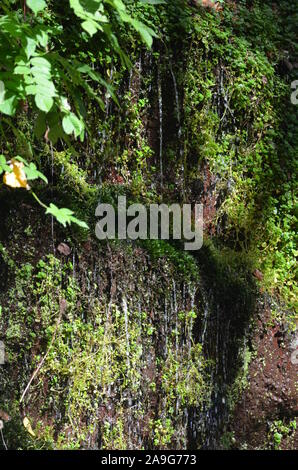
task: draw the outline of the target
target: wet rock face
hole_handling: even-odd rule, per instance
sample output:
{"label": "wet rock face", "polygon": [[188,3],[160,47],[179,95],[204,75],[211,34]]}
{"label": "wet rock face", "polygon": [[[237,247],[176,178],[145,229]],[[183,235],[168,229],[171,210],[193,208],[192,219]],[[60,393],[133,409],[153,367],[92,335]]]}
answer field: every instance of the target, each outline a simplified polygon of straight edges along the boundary
{"label": "wet rock face", "polygon": [[[21,267],[24,260],[22,249],[25,244],[34,255],[25,259],[32,266],[30,283],[27,276],[28,269],[16,275],[14,268],[10,267],[8,287],[11,297],[1,291],[0,298],[3,307],[1,329],[8,353],[8,360],[0,375],[0,384],[4,392],[0,398],[0,408],[12,415],[12,420],[4,425],[9,447],[29,445],[21,441],[22,413],[30,417],[33,428],[40,426],[41,440],[44,427],[49,426],[55,436],[65,435],[63,446],[74,445],[89,449],[106,448],[220,448],[222,434],[228,429],[233,433],[237,446],[257,447],[267,434],[271,423],[280,419],[291,421],[298,411],[294,385],[297,365],[291,363],[297,340],[284,325],[268,326],[270,311],[267,304],[256,306],[248,291],[248,281],[241,279],[239,270],[233,274],[224,269],[219,280],[220,266],[211,261],[211,253],[202,251],[195,264],[188,265],[179,251],[171,255],[161,245],[151,246],[151,251],[132,244],[99,246],[92,238],[79,247],[71,244],[71,255],[56,249],[55,262],[51,269],[51,239],[46,246],[40,244],[47,226],[41,222],[35,238],[28,239],[21,231],[17,235],[20,244],[15,244],[13,239],[5,241],[7,256]],[[247,382],[250,386],[236,409],[234,421],[228,424],[231,407],[229,392],[243,363],[241,348],[250,339],[249,323],[256,315],[260,317],[253,337],[257,350],[257,358],[252,361]],[[62,319],[52,353],[53,357],[43,365],[37,380],[26,396],[24,409],[19,409],[19,398],[37,365],[37,357],[46,354],[48,341],[47,328],[53,329],[62,310]],[[28,210],[28,218],[33,226],[37,226],[34,213]],[[58,247],[63,239],[57,231],[54,246]],[[86,395],[82,403],[79,394],[81,386]],[[28,338],[33,332],[35,339],[28,346]],[[63,370],[59,370],[59,362],[66,361]],[[194,267],[199,277],[189,274]],[[44,260],[44,267],[37,267],[40,260]],[[74,382],[72,367],[79,381]],[[44,290],[39,285],[41,280],[46,283]],[[203,362],[207,363],[205,380]],[[82,428],[86,434],[77,436]],[[74,424],[68,421],[69,412]],[[38,257],[32,247],[38,248]],[[283,444],[290,448],[293,442]],[[89,375],[85,383],[85,370]],[[54,438],[53,447],[58,446]]]}
{"label": "wet rock face", "polygon": [[271,322],[271,312],[269,304],[266,300],[259,313],[259,318],[253,336],[253,341],[256,354],[249,367],[248,386],[240,402],[236,407],[232,427],[235,433],[235,443],[238,448],[247,448],[251,449],[272,447],[275,439],[279,440],[278,434],[282,435],[281,442],[276,443],[276,448],[293,449],[297,448],[298,442],[298,436],[291,424],[297,419],[298,411],[297,380],[297,370],[298,366],[295,360],[295,352],[297,348],[297,333],[292,333],[290,327],[284,323]]}
{"label": "wet rock face", "polygon": [[[21,440],[22,413],[30,416],[33,427],[40,427],[40,440],[47,425],[51,430],[51,447],[110,448],[210,449],[225,447],[221,438],[226,431],[232,437],[231,444],[238,448],[269,448],[274,442],[274,435],[283,435],[279,444],[282,448],[298,447],[292,423],[297,414],[297,339],[285,324],[272,322],[268,300],[256,309],[250,280],[263,281],[263,273],[258,270],[243,273],[228,264],[220,275],[220,267],[211,261],[211,253],[193,255],[200,278],[189,279],[189,268],[178,249],[171,258],[168,251],[156,245],[147,250],[130,242],[126,245],[100,245],[90,238],[84,245],[55,232],[51,240],[50,220],[38,227],[31,241],[20,230],[13,239],[3,220],[9,215],[0,204],[0,239],[8,250],[8,256],[20,266],[25,262],[33,268],[29,280],[24,269],[17,290],[14,284],[16,274],[0,256],[0,303],[4,307],[0,329],[7,342],[9,361],[0,372],[0,405],[13,415],[10,424],[4,424],[9,447],[35,445]],[[204,204],[205,237],[222,236],[226,219],[218,220],[219,210],[234,184],[232,176],[226,181],[220,178],[198,152],[185,148],[185,91],[182,86],[180,65],[174,55],[170,61],[162,50],[159,59],[154,61],[152,51],[137,58],[129,77],[130,104],[136,106],[142,96],[148,97],[148,108],[141,117],[139,150],[147,142],[154,153],[147,158],[156,168],[156,175],[152,174],[153,188],[166,189],[166,197]],[[227,104],[225,90],[228,78],[220,62],[216,68],[213,104],[220,119],[220,131],[235,133],[235,118]],[[39,361],[35,358],[46,355],[51,333],[55,327],[57,314],[61,314],[62,321],[52,353],[26,397],[24,409],[19,409],[19,399]],[[10,218],[21,230],[25,219],[37,228],[36,208],[26,207],[22,216],[11,211]],[[116,186],[125,183],[118,165],[109,161],[104,182]],[[243,350],[253,356],[245,378],[246,389],[234,385],[245,362]],[[134,134],[127,132],[123,139],[125,149],[135,150]],[[52,278],[53,285],[48,285],[51,296],[35,280]],[[112,103],[106,100],[106,118],[112,115]],[[49,269],[48,255],[53,256],[53,246],[55,258],[54,269]],[[144,78],[149,79],[148,91],[144,90]],[[41,259],[46,264],[42,269],[36,268]],[[258,314],[258,319],[252,334],[251,325]],[[230,397],[233,386],[236,391],[234,401]],[[200,126],[195,126],[195,133],[201,134]],[[9,289],[12,299],[2,293]],[[54,274],[63,271],[60,277]]]}
{"label": "wet rock face", "polygon": [[[202,308],[197,299],[201,290],[198,267],[183,260],[181,253],[166,254],[168,247],[154,245],[150,251],[130,243],[100,245],[92,238],[80,247],[63,243],[58,232],[54,234],[54,247],[61,247],[52,254],[50,242],[38,256],[32,248],[37,246],[46,224],[42,223],[38,227],[33,215],[30,222],[37,227],[38,233],[29,239],[23,233],[17,233],[19,244],[6,240],[6,254],[10,261],[9,296],[0,291],[0,304],[4,307],[0,325],[8,354],[8,360],[0,374],[1,397],[0,408],[11,414],[12,420],[4,428],[8,448],[38,446],[47,437],[46,447],[63,448],[78,447],[86,449],[111,448],[171,448],[182,449],[189,447],[189,408],[200,410],[204,401],[208,401],[210,396],[208,378],[204,373],[204,358],[199,341],[195,333]],[[21,404],[19,400],[41,358],[46,356],[54,331],[55,336],[49,353]],[[27,416],[40,441],[30,444],[22,425],[23,414]],[[22,248],[26,243],[32,256],[23,261]],[[165,251],[155,256],[156,249]],[[174,265],[178,258],[181,267]]]}

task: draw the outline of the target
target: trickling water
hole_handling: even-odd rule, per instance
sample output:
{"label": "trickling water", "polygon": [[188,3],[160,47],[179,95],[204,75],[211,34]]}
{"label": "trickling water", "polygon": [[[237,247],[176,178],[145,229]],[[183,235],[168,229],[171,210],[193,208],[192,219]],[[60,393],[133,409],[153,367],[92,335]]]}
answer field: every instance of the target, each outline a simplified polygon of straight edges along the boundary
{"label": "trickling water", "polygon": [[[175,358],[178,364],[179,347],[178,342],[178,335],[179,331],[178,330],[178,317],[177,306],[176,285],[175,280],[173,280],[173,312],[175,320]],[[176,379],[176,387],[178,387],[179,378],[178,375],[178,368],[176,368],[175,381]],[[179,404],[179,399],[177,396],[176,403],[176,414],[178,414]]]}
{"label": "trickling water", "polygon": [[184,144],[182,141],[182,123],[181,116],[180,101],[178,87],[176,77],[173,68],[171,60],[169,63],[170,65],[170,70],[173,82],[174,92],[175,95],[176,111],[178,126],[178,137],[179,149],[179,153],[181,164],[181,168],[183,179],[183,196],[185,191],[184,184],[185,177],[184,158]]}
{"label": "trickling water", "polygon": [[[147,51],[145,56],[145,60],[148,61],[149,65],[149,70],[151,71],[153,68],[153,57],[151,49],[150,51]],[[152,82],[150,79],[148,90],[150,94],[152,90]],[[148,59],[149,57],[149,61]]]}
{"label": "trickling water", "polygon": [[73,250],[73,258],[72,262],[73,266],[73,278],[74,280],[76,275],[75,264],[75,247]]}
{"label": "trickling water", "polygon": [[[189,331],[188,340],[188,354],[190,360],[191,349],[192,343],[193,325],[193,317],[191,314]],[[195,303],[196,288],[193,288],[190,293],[190,306],[191,312],[193,312]]]}
{"label": "trickling water", "polygon": [[165,343],[165,356],[167,356],[168,348],[168,332],[167,328],[168,324],[168,314],[167,305],[167,301],[165,298],[164,313],[164,325]]}
{"label": "trickling water", "polygon": [[160,67],[159,65],[158,72],[158,92],[159,114],[159,145],[159,157],[160,171],[161,185],[163,182],[163,103],[162,88],[162,84],[160,71]]}
{"label": "trickling water", "polygon": [[220,322],[219,319],[219,307],[217,304],[216,313],[216,342],[215,347],[216,345],[215,362],[216,372],[216,376],[218,376],[219,363],[218,359],[219,355],[219,332],[220,334],[219,327]]}
{"label": "trickling water", "polygon": [[123,313],[124,311],[125,326],[126,344],[126,348],[127,364],[128,372],[130,369],[130,341],[129,337],[128,320],[128,309],[127,302],[125,297],[123,297],[122,299]]}
{"label": "trickling water", "polygon": [[202,327],[201,340],[202,347],[204,346],[205,338],[207,330],[208,323],[210,312],[210,307],[207,299],[205,295],[204,298],[204,310]]}
{"label": "trickling water", "polygon": [[182,294],[182,304],[184,311],[186,308],[186,287],[185,283],[183,283]]}
{"label": "trickling water", "polygon": [[143,69],[142,62],[142,54],[140,54],[138,66],[140,77],[142,76],[142,67]]}
{"label": "trickling water", "polygon": [[130,69],[129,76],[128,90],[130,91],[131,90],[131,86],[133,73],[132,69]]}
{"label": "trickling water", "polygon": [[172,76],[174,89],[176,105],[176,109],[178,125],[178,137],[180,140],[182,132],[181,122],[180,105],[178,89],[177,82],[173,69],[171,61],[170,62],[170,71]]}
{"label": "trickling water", "polygon": [[[131,366],[130,361],[130,339],[129,335],[128,318],[128,309],[127,302],[125,296],[123,296],[122,299],[122,304],[124,315],[125,325],[126,347],[127,369],[127,375],[129,374]],[[128,448],[130,448],[131,436],[131,416],[129,413],[127,421],[128,427]],[[129,392],[128,399],[128,405],[130,409],[132,405],[132,401],[130,393]]]}

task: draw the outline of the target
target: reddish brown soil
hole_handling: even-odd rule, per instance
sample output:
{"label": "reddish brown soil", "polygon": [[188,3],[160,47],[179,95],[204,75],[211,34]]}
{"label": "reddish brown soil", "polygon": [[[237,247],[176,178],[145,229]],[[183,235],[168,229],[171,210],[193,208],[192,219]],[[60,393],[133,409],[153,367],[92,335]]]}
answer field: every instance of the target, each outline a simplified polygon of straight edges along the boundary
{"label": "reddish brown soil", "polygon": [[[250,364],[248,381],[250,385],[245,392],[241,402],[236,406],[233,423],[237,447],[258,448],[266,447],[271,423],[276,420],[282,420],[286,424],[298,417],[297,382],[297,371],[298,365],[293,364],[293,352],[295,348],[295,335],[283,324],[269,324],[271,313],[268,304],[263,314],[258,320],[254,338],[254,344],[257,354]],[[284,449],[298,449],[298,434],[296,430],[283,438],[280,447]]]}

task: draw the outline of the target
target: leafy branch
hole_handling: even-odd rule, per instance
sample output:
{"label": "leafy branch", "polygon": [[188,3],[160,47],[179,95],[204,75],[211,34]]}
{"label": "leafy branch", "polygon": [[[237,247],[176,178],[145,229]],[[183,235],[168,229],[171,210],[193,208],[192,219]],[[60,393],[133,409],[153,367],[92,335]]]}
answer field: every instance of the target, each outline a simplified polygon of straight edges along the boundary
{"label": "leafy branch", "polygon": [[30,191],[35,199],[42,207],[46,209],[46,214],[50,214],[55,217],[57,221],[65,227],[68,224],[74,223],[83,228],[88,229],[89,227],[85,222],[78,219],[74,216],[74,212],[66,208],[59,208],[52,203],[48,206],[42,202],[28,184],[28,181],[35,180],[39,178],[47,184],[48,181],[45,175],[39,171],[34,163],[29,163],[21,157],[17,156],[7,163],[4,155],[0,155],[0,175],[4,172],[3,180],[4,184],[13,188],[24,188]]}

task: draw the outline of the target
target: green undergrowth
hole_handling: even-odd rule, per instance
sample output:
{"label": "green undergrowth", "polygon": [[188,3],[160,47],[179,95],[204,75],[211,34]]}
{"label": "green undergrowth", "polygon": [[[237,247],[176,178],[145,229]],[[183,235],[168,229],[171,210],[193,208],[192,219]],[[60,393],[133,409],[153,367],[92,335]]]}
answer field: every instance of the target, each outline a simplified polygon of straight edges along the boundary
{"label": "green undergrowth", "polygon": [[[169,327],[166,346],[163,352],[159,352],[160,345],[159,334],[150,309],[132,307],[134,298],[126,299],[124,295],[118,302],[96,295],[96,285],[86,286],[87,278],[82,279],[74,277],[74,268],[71,262],[63,261],[52,255],[48,255],[35,263],[16,264],[2,247],[9,269],[14,272],[14,280],[8,292],[0,295],[1,307],[0,325],[6,349],[6,372],[1,377],[1,384],[6,391],[1,397],[1,408],[11,415],[12,421],[5,425],[4,433],[8,447],[32,448],[79,449],[92,445],[108,449],[122,449],[131,447],[133,437],[130,433],[129,426],[144,420],[143,434],[147,435],[146,442],[158,448],[168,448],[174,440],[184,442],[186,438],[183,420],[183,408],[190,406],[199,407],[209,399],[210,387],[205,369],[206,365],[200,346],[191,339],[195,319],[199,312],[192,310],[178,311],[175,319],[168,317],[175,324]],[[41,367],[23,399],[22,404],[18,402],[32,374],[43,362]],[[163,397],[157,416],[152,408],[152,399],[157,393]],[[29,419],[35,436],[31,437],[22,425],[21,414]],[[18,386],[10,389],[9,378],[14,368]],[[148,354],[152,360],[151,372],[145,373],[148,366]],[[108,412],[110,405],[114,412]]]}
{"label": "green undergrowth", "polygon": [[[297,106],[290,104],[290,81],[295,75],[283,75],[278,72],[286,53],[280,48],[282,25],[279,12],[292,9],[285,2],[273,9],[268,3],[258,2],[250,9],[246,9],[245,2],[240,2],[239,7],[227,9],[224,22],[212,14],[196,15],[190,51],[184,76],[180,79],[185,91],[184,109],[185,115],[185,150],[188,154],[188,181],[200,177],[201,163],[207,161],[213,175],[220,179],[218,190],[223,201],[217,212],[217,223],[222,226],[220,236],[224,245],[236,250],[240,256],[246,255],[265,276],[262,284],[264,288],[279,295],[289,308],[295,309],[297,296],[296,283],[296,193],[295,183],[297,171],[296,159],[297,147],[297,132],[293,124],[297,118]],[[293,30],[289,27],[284,39],[294,55]],[[214,92],[218,98],[215,104]]]}

